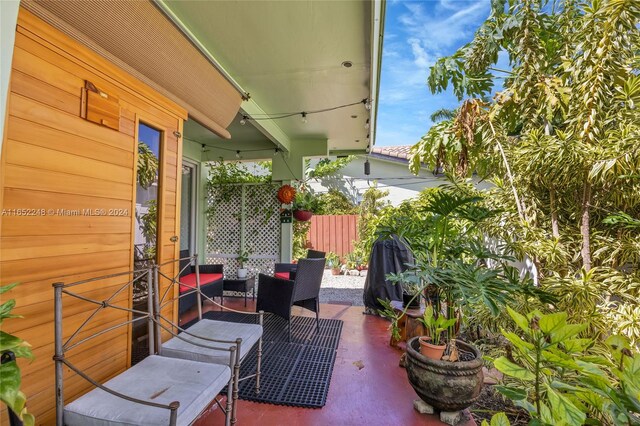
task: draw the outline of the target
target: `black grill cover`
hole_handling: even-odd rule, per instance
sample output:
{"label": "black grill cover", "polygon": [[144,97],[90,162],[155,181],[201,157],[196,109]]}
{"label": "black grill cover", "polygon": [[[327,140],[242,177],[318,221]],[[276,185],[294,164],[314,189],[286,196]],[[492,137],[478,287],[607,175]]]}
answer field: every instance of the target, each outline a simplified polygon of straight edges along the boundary
{"label": "black grill cover", "polygon": [[414,264],[414,257],[404,239],[392,234],[391,238],[384,239],[378,239],[374,244],[369,261],[369,268],[364,287],[363,301],[366,308],[366,313],[377,313],[377,310],[383,308],[379,303],[377,299],[384,299],[402,301],[402,290],[400,286],[386,280],[386,274],[404,272],[407,268],[407,264]]}

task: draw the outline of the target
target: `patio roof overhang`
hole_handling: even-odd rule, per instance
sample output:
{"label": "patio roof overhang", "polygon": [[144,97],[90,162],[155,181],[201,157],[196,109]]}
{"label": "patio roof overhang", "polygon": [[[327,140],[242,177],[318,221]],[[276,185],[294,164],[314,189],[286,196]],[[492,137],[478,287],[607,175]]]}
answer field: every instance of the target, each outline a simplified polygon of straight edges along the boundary
{"label": "patio roof overhang", "polygon": [[[243,158],[269,158],[275,147],[284,151],[312,155],[349,151],[364,153],[368,145],[374,145],[385,0],[361,1],[318,1],[310,0],[291,2],[260,1],[218,2],[152,0],[215,65],[241,93],[251,96],[241,104],[241,110],[229,127],[232,143],[221,140],[196,123],[186,123],[185,134],[202,143],[244,151]],[[331,111],[308,115],[306,124],[299,115],[278,119],[269,119],[273,114],[320,110],[352,103],[356,105]],[[215,156],[234,160],[235,151],[227,151]],[[359,101],[364,99],[371,99],[371,110]],[[250,117],[246,126],[239,125],[243,116]],[[342,65],[350,61],[350,68]],[[266,151],[249,152],[262,148]]]}

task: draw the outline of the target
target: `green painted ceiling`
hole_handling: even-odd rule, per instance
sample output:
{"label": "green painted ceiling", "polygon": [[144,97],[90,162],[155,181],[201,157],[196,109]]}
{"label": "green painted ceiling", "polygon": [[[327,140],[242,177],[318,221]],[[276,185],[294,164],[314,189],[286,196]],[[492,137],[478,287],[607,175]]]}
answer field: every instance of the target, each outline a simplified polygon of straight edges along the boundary
{"label": "green painted ceiling", "polygon": [[[372,13],[369,1],[168,1],[164,3],[208,50],[216,60],[251,97],[253,103],[243,102],[243,108],[250,113],[256,111],[255,104],[267,114],[317,110],[360,101],[370,96]],[[298,116],[265,122],[260,121],[271,140],[283,142],[305,139],[329,139],[329,149],[365,149],[367,144],[365,122],[369,113],[362,104],[329,112],[308,115],[306,124]],[[268,139],[260,132],[250,126],[240,126],[238,116],[229,129],[232,136],[231,141],[224,141],[203,133],[198,135],[214,144],[256,143],[263,147]],[[185,126],[185,134],[192,137],[201,130],[194,124]],[[343,61],[351,61],[354,65],[348,69],[341,65]]]}

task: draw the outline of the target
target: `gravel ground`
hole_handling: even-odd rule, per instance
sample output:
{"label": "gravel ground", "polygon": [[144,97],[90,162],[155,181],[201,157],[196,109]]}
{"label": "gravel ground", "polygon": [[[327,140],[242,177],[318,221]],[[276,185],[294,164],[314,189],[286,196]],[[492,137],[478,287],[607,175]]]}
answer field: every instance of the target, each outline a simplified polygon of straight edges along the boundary
{"label": "gravel ground", "polygon": [[360,271],[361,276],[343,275],[332,275],[331,270],[325,270],[324,273],[320,291],[320,303],[339,304],[358,306],[364,306],[363,301],[363,290],[367,271]]}

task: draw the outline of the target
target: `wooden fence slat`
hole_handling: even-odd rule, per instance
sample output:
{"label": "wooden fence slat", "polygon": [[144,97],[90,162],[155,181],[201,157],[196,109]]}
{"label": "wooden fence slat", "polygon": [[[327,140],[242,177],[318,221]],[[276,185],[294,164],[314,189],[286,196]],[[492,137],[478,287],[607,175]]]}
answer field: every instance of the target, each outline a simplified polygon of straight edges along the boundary
{"label": "wooden fence slat", "polygon": [[358,239],[357,230],[358,215],[314,215],[311,220],[311,225],[308,232],[307,239],[312,249],[328,252],[333,252],[342,257],[354,250],[354,241]]}

